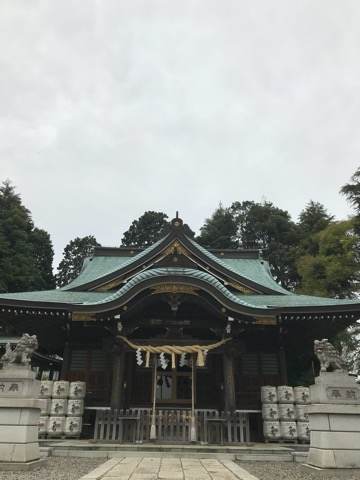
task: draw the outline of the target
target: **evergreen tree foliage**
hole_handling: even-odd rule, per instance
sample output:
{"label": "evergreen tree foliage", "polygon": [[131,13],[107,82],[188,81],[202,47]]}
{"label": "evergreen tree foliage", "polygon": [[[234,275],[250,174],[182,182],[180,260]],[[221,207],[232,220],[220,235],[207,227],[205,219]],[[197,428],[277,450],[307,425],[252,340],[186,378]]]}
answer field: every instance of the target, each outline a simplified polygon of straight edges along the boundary
{"label": "evergreen tree foliage", "polygon": [[342,332],[339,333],[334,340],[334,344],[337,349],[341,352],[341,356],[347,366],[348,370],[353,373],[360,375],[360,323],[358,322],[352,325]]}
{"label": "evergreen tree foliage", "polygon": [[68,243],[64,249],[63,253],[63,257],[58,267],[58,272],[56,276],[56,282],[59,287],[66,285],[79,275],[85,258],[91,256],[96,246],[101,246],[93,235],[89,235],[81,238],[77,237]]}
{"label": "evergreen tree foliage", "polygon": [[298,258],[296,263],[301,279],[299,292],[311,295],[325,296],[342,298],[353,297],[356,290],[358,290],[359,274],[359,238],[354,229],[354,220],[335,222],[330,223],[327,227],[314,235],[313,240],[317,243],[315,255],[308,253]]}
{"label": "evergreen tree foliage", "polygon": [[133,221],[128,230],[124,232],[122,240],[122,246],[135,247],[140,247],[144,248],[151,245],[166,235],[170,229],[170,224],[168,220],[168,216],[164,212],[147,211],[136,220]]}
{"label": "evergreen tree foliage", "polygon": [[38,272],[37,289],[43,290],[44,289],[50,289],[55,288],[56,284],[52,268],[54,253],[49,233],[41,229],[35,228],[31,233],[30,240],[32,245],[33,255]]}
{"label": "evergreen tree foliage", "polygon": [[354,208],[356,212],[357,216],[360,216],[360,166],[352,176],[351,179],[352,183],[345,184],[340,190],[340,193],[344,195]]}
{"label": "evergreen tree foliage", "polygon": [[53,249],[49,234],[43,230],[35,228],[29,211],[22,203],[20,195],[16,193],[13,185],[7,180],[0,187],[0,291],[5,292],[27,291],[53,288],[54,282],[52,271]]}
{"label": "evergreen tree foliage", "polygon": [[196,239],[200,244],[207,248],[237,248],[236,234],[237,228],[230,210],[225,208],[220,204],[210,218],[206,219],[204,224],[200,230],[200,236]]}
{"label": "evergreen tree foliage", "polygon": [[324,206],[318,202],[310,201],[301,212],[299,216],[298,229],[299,227],[299,243],[296,249],[296,257],[298,258],[307,254],[314,255],[318,254],[318,246],[319,246],[316,234],[325,228],[333,221],[334,217],[328,213]]}
{"label": "evergreen tree foliage", "polygon": [[[128,230],[124,232],[122,240],[121,246],[145,248],[150,246],[168,234],[170,230],[171,225],[166,214],[162,212],[147,211],[137,219],[133,221]],[[186,223],[183,226],[185,234],[190,238],[194,238],[194,233]]]}
{"label": "evergreen tree foliage", "polygon": [[284,286],[291,289],[296,285],[298,278],[295,267],[294,248],[297,243],[298,237],[298,230],[287,211],[277,208],[270,202],[257,203],[252,201],[246,201],[242,202],[234,202],[231,207],[231,211],[237,228],[237,243],[244,248],[258,248],[262,250],[264,257],[269,261],[274,277]]}
{"label": "evergreen tree foliage", "polygon": [[354,207],[355,211],[354,224],[354,228],[357,234],[360,235],[360,166],[352,176],[351,179],[352,183],[345,184],[340,190],[340,193],[344,195],[352,206]]}
{"label": "evergreen tree foliage", "polygon": [[299,226],[303,234],[313,234],[318,232],[322,230],[328,226],[330,222],[334,221],[334,217],[328,213],[325,207],[321,203],[311,200],[305,207],[302,211],[299,216]]}

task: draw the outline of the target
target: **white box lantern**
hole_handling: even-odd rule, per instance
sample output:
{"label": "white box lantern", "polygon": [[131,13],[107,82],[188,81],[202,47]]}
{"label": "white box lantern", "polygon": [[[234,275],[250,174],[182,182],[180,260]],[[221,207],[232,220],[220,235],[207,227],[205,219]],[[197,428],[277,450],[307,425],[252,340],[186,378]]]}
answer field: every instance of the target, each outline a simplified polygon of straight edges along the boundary
{"label": "white box lantern", "polygon": [[280,427],[281,437],[285,440],[296,440],[297,438],[297,427],[296,422],[281,421],[280,423]]}
{"label": "white box lantern", "polygon": [[40,391],[39,398],[51,398],[53,389],[53,381],[46,380],[48,381],[42,380],[40,386]]}
{"label": "white box lantern", "polygon": [[48,427],[47,432],[49,436],[61,436],[64,432],[65,417],[59,416],[51,416],[50,418],[49,416]]}
{"label": "white box lantern", "polygon": [[85,397],[86,391],[86,383],[84,382],[77,381],[75,382],[71,382],[70,387],[69,394],[69,398],[72,399],[82,399]]}
{"label": "white box lantern", "polygon": [[66,415],[67,411],[67,399],[57,398],[53,398],[51,404],[50,415],[55,416],[59,416]]}
{"label": "white box lantern", "polygon": [[84,400],[70,399],[68,400],[67,415],[70,416],[79,416],[83,415],[84,409]]}
{"label": "white box lantern", "polygon": [[274,421],[279,420],[279,412],[278,405],[276,404],[264,403],[262,406],[262,416],[265,421]]}
{"label": "white box lantern", "polygon": [[292,421],[296,419],[296,415],[295,408],[293,404],[279,404],[279,414],[280,420],[287,421]]}
{"label": "white box lantern", "polygon": [[49,417],[47,416],[40,416],[39,423],[39,435],[44,435],[47,433]]}
{"label": "white box lantern", "polygon": [[294,393],[295,403],[300,404],[309,404],[310,402],[310,391],[308,387],[304,387],[300,386],[298,387],[294,387]]}
{"label": "white box lantern", "polygon": [[279,421],[264,421],[263,424],[263,428],[264,438],[269,441],[275,441],[279,440],[281,436],[280,433],[280,425]]}
{"label": "white box lantern", "polygon": [[294,403],[294,394],[293,387],[287,386],[279,386],[277,387],[278,401],[280,403]]}
{"label": "white box lantern", "polygon": [[53,385],[52,397],[55,398],[64,399],[68,397],[69,395],[69,382],[67,381],[55,381]]}
{"label": "white box lantern", "polygon": [[80,436],[82,427],[82,417],[67,417],[65,423],[65,435],[68,437],[76,436]]}
{"label": "white box lantern", "polygon": [[275,403],[278,401],[277,398],[277,392],[276,387],[270,386],[262,386],[261,389],[261,401],[264,403]]}
{"label": "white box lantern", "polygon": [[299,440],[305,441],[308,442],[310,441],[310,432],[309,423],[307,422],[298,421],[297,424],[297,432]]}
{"label": "white box lantern", "polygon": [[307,422],[309,421],[309,418],[307,412],[307,405],[305,405],[297,404],[295,407],[296,414],[296,418],[298,421]]}

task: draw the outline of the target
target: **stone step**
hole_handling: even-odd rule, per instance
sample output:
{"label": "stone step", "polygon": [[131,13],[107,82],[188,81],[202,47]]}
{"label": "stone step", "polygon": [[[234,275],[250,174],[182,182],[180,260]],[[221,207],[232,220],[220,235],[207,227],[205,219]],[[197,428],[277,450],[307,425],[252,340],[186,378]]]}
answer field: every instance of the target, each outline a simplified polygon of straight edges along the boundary
{"label": "stone step", "polygon": [[131,456],[152,457],[179,457],[202,458],[216,458],[224,460],[253,461],[259,461],[290,462],[294,461],[293,453],[295,453],[291,447],[287,446],[262,444],[229,446],[223,445],[193,445],[159,444],[125,444],[95,443],[80,441],[76,442],[66,441],[58,442],[50,442],[51,456],[92,457],[107,458]]}
{"label": "stone step", "polygon": [[235,460],[240,463],[243,462],[292,462],[294,461],[293,457],[290,452],[278,453],[262,453],[255,452],[251,453],[244,453],[235,455]]}
{"label": "stone step", "polygon": [[304,452],[306,451],[302,452],[292,452],[293,459],[295,463],[307,463],[308,452]]}
{"label": "stone step", "polygon": [[134,457],[146,457],[159,458],[157,457],[165,458],[169,457],[174,458],[198,458],[196,459],[205,458],[215,458],[221,460],[235,460],[235,454],[217,453],[210,453],[206,452],[202,453],[198,452],[188,452],[190,451],[183,452],[161,451],[128,451],[124,450],[120,451],[108,450],[97,451],[87,450],[76,450],[54,449],[51,456],[60,457],[72,457],[101,458]]}
{"label": "stone step", "polygon": [[42,458],[50,457],[52,454],[53,447],[40,447],[40,451],[41,457]]}
{"label": "stone step", "polygon": [[90,451],[97,452],[105,451],[120,452],[133,452],[136,454],[146,452],[163,452],[180,453],[184,454],[189,453],[216,453],[236,455],[237,454],[250,454],[255,452],[259,454],[271,454],[286,453],[296,450],[290,446],[284,446],[276,444],[261,444],[225,445],[208,445],[196,444],[192,445],[188,444],[160,444],[155,443],[133,444],[127,444],[107,443],[80,441],[75,442],[69,441],[42,441],[40,447],[47,447],[58,450]]}

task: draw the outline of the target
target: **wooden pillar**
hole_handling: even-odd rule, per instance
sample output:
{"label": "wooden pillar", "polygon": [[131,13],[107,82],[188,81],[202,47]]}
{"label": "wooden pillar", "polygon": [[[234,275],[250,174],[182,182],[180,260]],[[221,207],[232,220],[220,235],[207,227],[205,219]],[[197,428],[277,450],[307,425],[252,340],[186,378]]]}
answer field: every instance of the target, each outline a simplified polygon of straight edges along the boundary
{"label": "wooden pillar", "polygon": [[280,324],[279,329],[279,361],[280,377],[282,385],[287,385],[288,381],[287,368],[286,356],[284,342],[284,334],[282,326]]}
{"label": "wooden pillar", "polygon": [[60,377],[61,380],[68,380],[69,370],[70,372],[71,356],[71,351],[69,341],[66,341],[64,347],[63,356],[63,360],[61,368]]}
{"label": "wooden pillar", "polygon": [[223,356],[224,378],[224,383],[225,405],[225,411],[232,411],[236,409],[236,397],[235,388],[234,365],[234,361],[233,357],[228,349],[226,349]]}
{"label": "wooden pillar", "polygon": [[190,435],[190,439],[191,443],[196,442],[197,438],[196,428],[195,407],[195,389],[196,381],[195,383],[196,367],[195,369],[196,363],[196,357],[193,353],[192,356],[191,363],[192,373],[191,377],[192,385],[192,403],[191,414]]}
{"label": "wooden pillar", "polygon": [[287,368],[286,357],[285,350],[283,345],[280,345],[279,356],[280,376],[282,384],[283,385],[287,385],[288,381]]}
{"label": "wooden pillar", "polygon": [[113,370],[112,377],[111,400],[111,408],[118,409],[123,407],[124,399],[124,376],[125,358],[125,354],[124,350],[119,348],[113,354]]}

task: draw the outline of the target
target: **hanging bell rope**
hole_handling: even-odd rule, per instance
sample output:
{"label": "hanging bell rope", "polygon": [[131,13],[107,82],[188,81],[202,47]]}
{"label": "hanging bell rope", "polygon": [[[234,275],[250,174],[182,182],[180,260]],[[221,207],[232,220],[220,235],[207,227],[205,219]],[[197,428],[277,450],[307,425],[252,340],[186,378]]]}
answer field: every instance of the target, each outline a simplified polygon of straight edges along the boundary
{"label": "hanging bell rope", "polygon": [[124,336],[119,336],[119,338],[124,341],[127,345],[133,349],[142,351],[146,353],[146,366],[149,366],[149,354],[156,354],[165,353],[171,355],[172,368],[175,368],[175,355],[181,355],[185,353],[192,354],[197,354],[197,359],[196,364],[200,367],[205,367],[205,358],[208,351],[215,349],[223,345],[232,338],[227,338],[213,344],[207,345],[191,345],[187,346],[171,345],[151,346],[153,345],[139,345],[132,342]]}

